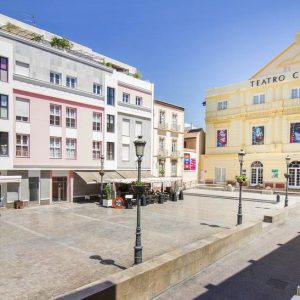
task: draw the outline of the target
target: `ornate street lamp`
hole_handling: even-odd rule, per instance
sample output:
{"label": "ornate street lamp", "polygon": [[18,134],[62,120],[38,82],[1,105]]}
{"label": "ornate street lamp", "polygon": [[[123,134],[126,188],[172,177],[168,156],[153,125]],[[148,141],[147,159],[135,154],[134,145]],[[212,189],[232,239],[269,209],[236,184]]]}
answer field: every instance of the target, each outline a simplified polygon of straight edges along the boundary
{"label": "ornate street lamp", "polygon": [[288,154],[285,159],[286,161],[287,170],[286,174],[285,178],[286,176],[286,186],[285,201],[285,205],[283,206],[287,207],[288,205],[288,191],[289,175],[290,177],[289,172],[289,163],[291,159],[291,158]]}
{"label": "ornate street lamp", "polygon": [[[239,199],[238,208],[237,221],[237,225],[243,224],[242,223],[242,217],[243,219],[242,210],[242,187],[243,181],[241,180],[239,180]],[[243,149],[242,148],[238,154],[238,158],[240,165],[240,176],[242,176],[242,170],[244,159],[245,153]]]}
{"label": "ornate street lamp", "polygon": [[101,163],[101,168],[99,172],[101,178],[100,191],[100,196],[99,205],[102,205],[103,203],[103,184],[104,168],[104,155],[101,155],[100,159]]}
{"label": "ornate street lamp", "polygon": [[[141,196],[143,193],[143,188],[141,187],[136,189],[137,193],[137,217],[136,236],[136,240],[134,250],[134,264],[138,264],[142,262],[142,250],[143,248],[141,243],[141,239],[140,210],[140,200]],[[144,150],[146,143],[147,142],[142,139],[142,136],[138,136],[138,137],[134,142],[138,164],[138,176],[137,185],[141,185],[141,166],[142,158],[144,154]]]}

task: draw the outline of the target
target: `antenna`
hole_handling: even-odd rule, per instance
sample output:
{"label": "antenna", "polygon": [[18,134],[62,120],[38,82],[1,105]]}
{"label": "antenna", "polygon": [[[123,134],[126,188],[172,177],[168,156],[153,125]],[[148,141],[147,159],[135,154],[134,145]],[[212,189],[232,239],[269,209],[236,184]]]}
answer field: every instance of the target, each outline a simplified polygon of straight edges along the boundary
{"label": "antenna", "polygon": [[31,25],[36,27],[36,20],[35,15],[25,14],[25,15],[27,19],[24,19],[22,20],[30,24]]}

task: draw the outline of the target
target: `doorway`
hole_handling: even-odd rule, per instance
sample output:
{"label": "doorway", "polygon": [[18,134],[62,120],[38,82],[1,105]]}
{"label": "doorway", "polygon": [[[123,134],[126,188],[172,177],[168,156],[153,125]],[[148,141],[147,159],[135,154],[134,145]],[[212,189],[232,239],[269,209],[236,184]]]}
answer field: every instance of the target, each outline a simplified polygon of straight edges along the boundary
{"label": "doorway", "polygon": [[34,202],[38,202],[39,200],[39,177],[29,177],[29,200],[31,204]]}
{"label": "doorway", "polygon": [[292,188],[300,188],[300,162],[298,161],[293,161],[295,162],[291,162],[289,166],[289,187]]}
{"label": "doorway", "polygon": [[58,202],[67,200],[67,177],[53,177],[52,180],[52,201]]}
{"label": "doorway", "polygon": [[261,162],[257,161],[256,161],[251,164],[251,186],[256,186],[260,184],[263,184],[263,164]]}

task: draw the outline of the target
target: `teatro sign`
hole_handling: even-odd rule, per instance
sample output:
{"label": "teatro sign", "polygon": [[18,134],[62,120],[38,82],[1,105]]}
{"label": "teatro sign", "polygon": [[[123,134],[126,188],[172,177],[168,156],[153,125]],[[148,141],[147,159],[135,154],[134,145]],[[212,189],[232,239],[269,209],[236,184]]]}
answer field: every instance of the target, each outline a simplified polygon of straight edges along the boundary
{"label": "teatro sign", "polygon": [[250,80],[251,87],[256,87],[274,83],[280,82],[291,79],[298,79],[299,77],[299,73],[298,71],[296,72],[290,73],[278,75],[260,79],[252,80]]}

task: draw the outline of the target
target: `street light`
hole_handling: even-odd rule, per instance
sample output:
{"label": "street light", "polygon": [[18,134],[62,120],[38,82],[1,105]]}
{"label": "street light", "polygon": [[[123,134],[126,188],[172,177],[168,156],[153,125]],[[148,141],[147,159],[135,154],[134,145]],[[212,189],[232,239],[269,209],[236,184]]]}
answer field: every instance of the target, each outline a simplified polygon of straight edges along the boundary
{"label": "street light", "polygon": [[[137,195],[137,217],[136,236],[136,240],[134,250],[134,264],[138,264],[142,262],[142,250],[143,248],[141,242],[141,235],[140,214],[140,199],[141,193],[140,189]],[[138,164],[138,184],[141,184],[141,166],[142,158],[144,154],[144,150],[146,143],[147,142],[142,139],[142,136],[138,136],[138,137],[134,142]]]}
{"label": "street light", "polygon": [[[242,189],[242,182],[240,179],[239,186],[239,201],[238,208],[237,221],[237,225],[243,224],[242,223]],[[245,153],[243,149],[242,148],[238,154],[238,158],[240,165],[240,177],[242,174],[242,170],[244,159]]]}
{"label": "street light", "polygon": [[285,159],[286,161],[287,170],[286,177],[286,186],[285,201],[285,205],[283,206],[287,207],[288,205],[288,190],[289,174],[289,163],[291,159],[291,158],[288,154]]}
{"label": "street light", "polygon": [[100,158],[101,164],[101,168],[99,172],[101,178],[100,191],[100,196],[99,205],[102,205],[103,203],[103,184],[104,168],[104,155],[102,154]]}

